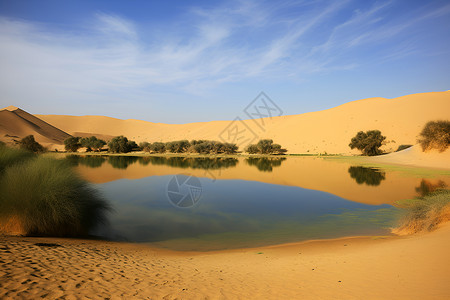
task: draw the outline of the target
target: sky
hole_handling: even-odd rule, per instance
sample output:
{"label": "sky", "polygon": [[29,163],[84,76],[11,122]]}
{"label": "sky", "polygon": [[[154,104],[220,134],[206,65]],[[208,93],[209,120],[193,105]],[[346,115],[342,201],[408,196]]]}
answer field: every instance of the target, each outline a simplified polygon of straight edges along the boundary
{"label": "sky", "polygon": [[264,92],[287,115],[323,110],[354,100],[375,97],[393,98],[409,94],[450,90],[450,1],[381,0],[375,1],[340,0],[222,1],[120,1],[0,0],[0,107],[14,105],[34,114],[103,115],[124,119],[135,119],[166,123],[182,123],[217,120],[231,120],[240,115],[245,108],[260,92]]}

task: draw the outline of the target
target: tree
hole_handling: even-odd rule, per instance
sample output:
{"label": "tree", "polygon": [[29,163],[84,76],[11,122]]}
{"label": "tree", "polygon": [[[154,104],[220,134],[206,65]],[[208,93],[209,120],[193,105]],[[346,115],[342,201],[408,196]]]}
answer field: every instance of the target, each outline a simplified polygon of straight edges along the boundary
{"label": "tree", "polygon": [[151,151],[158,153],[164,153],[166,150],[165,144],[161,142],[155,142],[151,144]]}
{"label": "tree", "polygon": [[35,141],[34,136],[32,135],[28,135],[19,141],[19,144],[20,148],[36,153],[44,152],[46,150],[45,149],[42,145]]}
{"label": "tree", "polygon": [[259,143],[247,146],[246,151],[250,154],[283,154],[287,152],[287,150],[283,148],[282,147],[281,145],[273,143],[273,140],[269,139],[264,139],[259,141],[257,142]]}
{"label": "tree", "polygon": [[76,152],[81,146],[80,141],[80,137],[68,137],[64,142],[65,148],[67,151]]}
{"label": "tree", "polygon": [[360,131],[356,134],[356,136],[351,139],[349,146],[353,150],[355,148],[362,151],[363,155],[371,156],[378,155],[383,153],[379,148],[382,144],[386,137],[382,135],[379,130],[371,130],[366,132]]}
{"label": "tree", "polygon": [[183,153],[187,151],[190,146],[190,145],[189,141],[185,140],[181,140],[179,141],[174,141],[166,143],[166,150],[172,153]]}
{"label": "tree", "polygon": [[100,150],[106,143],[105,141],[97,138],[98,137],[92,136],[87,138],[82,138],[80,139],[80,143],[82,147],[86,147],[88,152],[89,151],[93,150],[96,151],[100,151]]}
{"label": "tree", "polygon": [[129,141],[126,137],[122,136],[117,136],[112,139],[108,144],[109,150],[114,153],[127,153],[131,151],[135,148],[138,147],[134,141]]}
{"label": "tree", "polygon": [[421,145],[423,151],[433,149],[437,149],[441,152],[443,152],[449,147],[450,143],[450,121],[429,121],[425,126],[420,134],[420,138],[418,141]]}
{"label": "tree", "polygon": [[150,152],[151,150],[151,143],[147,142],[142,142],[139,144],[139,148],[143,151],[146,152]]}

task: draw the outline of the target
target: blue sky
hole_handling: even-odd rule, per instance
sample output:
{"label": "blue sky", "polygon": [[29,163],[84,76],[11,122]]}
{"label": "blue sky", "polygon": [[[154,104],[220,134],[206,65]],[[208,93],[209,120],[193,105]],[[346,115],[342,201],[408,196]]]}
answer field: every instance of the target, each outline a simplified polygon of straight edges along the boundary
{"label": "blue sky", "polygon": [[324,1],[106,1],[42,1],[0,0],[0,106],[16,105],[32,113],[45,114],[103,115],[125,119],[130,118],[155,122],[174,123],[234,119],[263,90],[287,114],[296,114],[330,108],[349,101],[372,97],[391,98],[413,93],[450,90],[450,1]]}

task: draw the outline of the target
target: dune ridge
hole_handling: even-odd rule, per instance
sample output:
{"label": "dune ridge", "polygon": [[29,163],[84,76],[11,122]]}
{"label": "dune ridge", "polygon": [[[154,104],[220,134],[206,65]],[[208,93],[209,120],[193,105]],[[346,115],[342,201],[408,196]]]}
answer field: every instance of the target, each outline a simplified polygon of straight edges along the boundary
{"label": "dune ridge", "polygon": [[[359,151],[349,149],[348,144],[357,131],[364,130],[379,129],[387,138],[387,143],[383,148],[387,151],[395,151],[400,144],[416,144],[417,137],[425,124],[431,120],[450,119],[450,91],[414,94],[391,99],[381,98],[371,98],[354,101],[326,110],[295,115],[289,115],[264,119],[265,127],[259,128],[252,119],[243,121],[255,134],[256,138],[270,138],[287,148],[290,153],[328,153],[353,154]],[[71,134],[79,132],[84,134],[95,133],[105,136],[111,136],[124,135],[137,142],[148,141],[167,141],[183,139],[199,139],[220,140],[225,130],[231,121],[216,121],[181,124],[164,124],[130,119],[124,120],[102,116],[35,115],[39,118]]]}
{"label": "dune ridge", "polygon": [[64,140],[70,136],[69,134],[61,130],[37,117],[21,109],[14,106],[10,106],[1,110],[0,111],[0,137],[7,142],[13,142],[28,135],[33,135],[37,141],[45,146],[62,145]]}

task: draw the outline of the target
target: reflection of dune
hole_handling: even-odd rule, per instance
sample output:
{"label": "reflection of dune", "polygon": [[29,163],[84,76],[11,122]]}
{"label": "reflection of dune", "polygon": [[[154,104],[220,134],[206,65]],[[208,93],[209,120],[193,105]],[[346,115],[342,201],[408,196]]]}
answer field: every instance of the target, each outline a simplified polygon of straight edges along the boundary
{"label": "reflection of dune", "polygon": [[[199,177],[205,177],[213,179],[236,179],[256,181],[275,184],[293,186],[328,192],[344,198],[350,200],[368,204],[374,204],[393,203],[397,200],[416,197],[416,187],[420,185],[422,178],[408,177],[396,172],[386,173],[385,178],[379,186],[372,186],[364,184],[359,184],[349,175],[348,170],[351,164],[342,162],[336,162],[314,157],[288,157],[279,167],[273,168],[273,172],[261,172],[257,168],[247,165],[242,157],[236,167],[211,170],[175,167],[169,167],[165,165],[158,165],[146,166],[137,163],[129,165],[127,169],[116,169],[106,163],[100,168],[93,169],[82,165],[78,167],[79,172],[89,181],[97,183],[102,183],[125,178],[130,179],[137,179],[152,176],[172,175],[179,173],[187,173]],[[449,176],[439,179],[450,185]]]}
{"label": "reflection of dune", "polygon": [[[288,149],[290,153],[324,153],[351,153],[348,144],[357,131],[362,130],[379,129],[386,136],[389,143],[383,148],[394,151],[400,144],[415,144],[417,136],[426,122],[432,120],[449,118],[450,104],[450,92],[435,92],[409,95],[393,99],[373,98],[350,102],[327,110],[296,115],[276,117],[271,120],[266,120],[264,131],[258,130],[252,120],[244,121],[261,138],[271,138],[277,143]],[[156,123],[134,120],[122,120],[101,116],[38,115],[38,117],[71,134],[81,132],[85,134],[94,133],[110,136],[123,135],[138,142],[145,141],[167,141],[181,139],[199,139],[218,140],[221,132],[229,125],[230,121],[219,121],[183,124],[179,125]]]}

